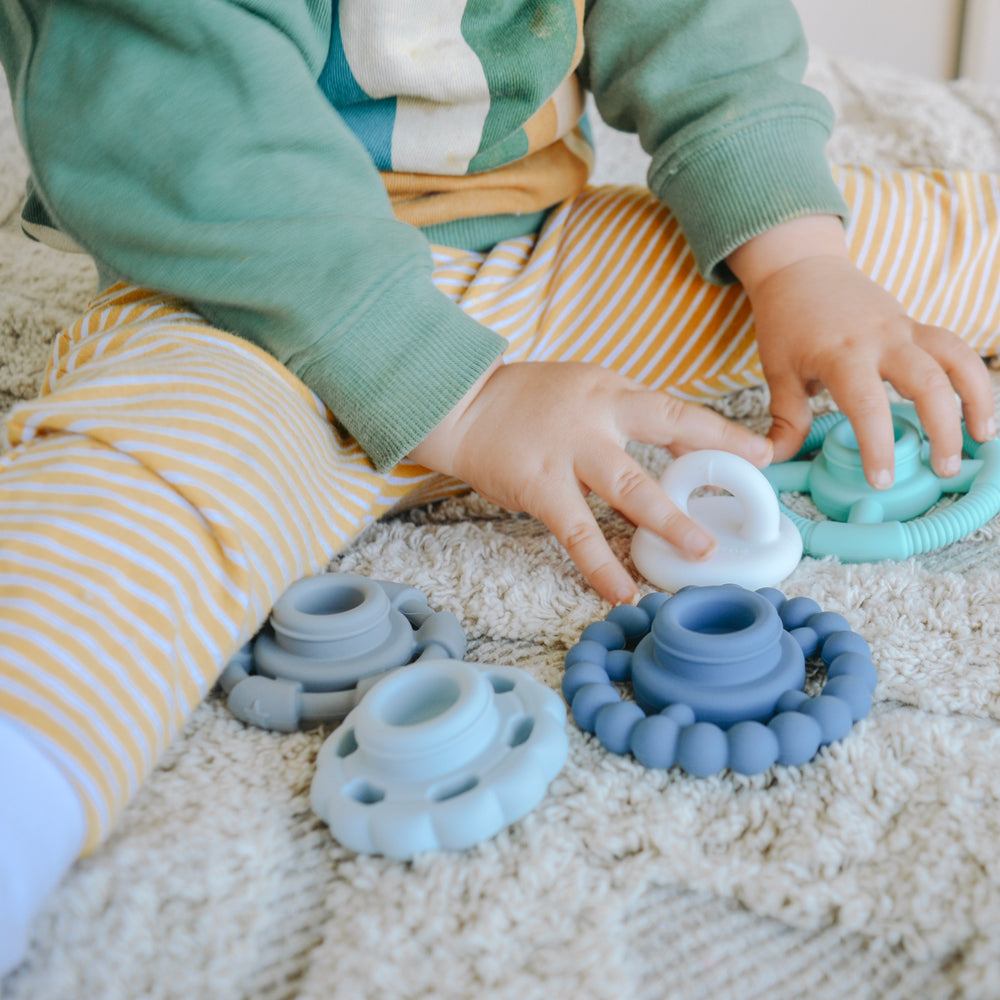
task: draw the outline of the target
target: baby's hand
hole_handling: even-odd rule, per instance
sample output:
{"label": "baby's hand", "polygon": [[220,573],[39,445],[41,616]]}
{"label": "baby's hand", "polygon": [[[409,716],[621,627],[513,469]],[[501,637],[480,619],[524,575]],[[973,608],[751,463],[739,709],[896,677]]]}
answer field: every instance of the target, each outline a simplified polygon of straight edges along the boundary
{"label": "baby's hand", "polygon": [[894,438],[884,380],[913,402],[931,445],[931,465],[940,476],[953,476],[959,471],[962,446],[959,404],[971,436],[982,442],[995,436],[993,397],[987,370],[976,353],[948,330],[919,323],[909,317],[896,299],[857,269],[848,257],[842,227],[834,217],[807,217],[783,224],[746,243],[727,259],[744,286],[752,304],[762,367],[771,392],[772,438],[777,462],[791,458],[803,443],[812,419],[807,397],[824,385],[853,425],[868,482],[880,490],[892,486]]}
{"label": "baby's hand", "polygon": [[637,586],[613,553],[584,498],[592,491],[637,525],[653,531],[693,558],[706,558],[714,548],[714,540],[671,502],[661,488],[624,449],[633,440],[665,446],[675,453],[700,448],[727,449],[762,467],[771,459],[771,442],[703,407],[681,401],[643,387],[614,372],[589,364],[528,362],[494,366],[410,455],[420,464],[463,480],[485,497],[508,509],[530,513],[540,519],[553,533],[597,592],[613,604],[630,602],[637,594]]}

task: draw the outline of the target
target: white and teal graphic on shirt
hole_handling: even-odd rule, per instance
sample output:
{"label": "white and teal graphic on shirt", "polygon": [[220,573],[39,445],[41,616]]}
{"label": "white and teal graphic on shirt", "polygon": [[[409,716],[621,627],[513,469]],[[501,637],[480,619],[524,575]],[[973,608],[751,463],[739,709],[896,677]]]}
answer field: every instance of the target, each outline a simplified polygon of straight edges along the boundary
{"label": "white and teal graphic on shirt", "polygon": [[329,55],[318,80],[323,91],[367,149],[379,169],[457,175],[482,171],[516,160],[530,151],[523,125],[553,95],[571,71],[579,34],[575,0],[419,0],[333,0],[333,27]]}

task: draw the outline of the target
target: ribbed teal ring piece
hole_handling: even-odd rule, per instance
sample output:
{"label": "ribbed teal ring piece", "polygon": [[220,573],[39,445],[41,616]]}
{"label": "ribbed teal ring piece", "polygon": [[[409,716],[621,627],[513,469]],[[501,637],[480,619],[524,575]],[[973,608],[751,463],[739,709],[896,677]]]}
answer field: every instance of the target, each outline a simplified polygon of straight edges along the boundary
{"label": "ribbed teal ring piece", "polygon": [[[846,418],[839,413],[816,418],[797,459],[762,470],[778,496],[780,506],[801,534],[805,553],[815,557],[832,555],[844,562],[900,560],[948,546],[979,529],[1000,512],[1000,439],[977,443],[963,426],[963,445],[966,456],[961,473],[952,479],[937,478],[929,468],[927,443],[912,403],[896,403],[892,408],[898,439],[915,428],[922,443],[919,466],[911,472],[897,468],[897,483],[889,491],[879,491],[864,484],[858,455],[855,470],[840,464],[831,469],[831,459],[824,452],[829,436]],[[880,511],[901,504],[905,507],[918,492],[926,499],[928,480],[936,482],[924,509],[931,508],[941,495],[955,493],[959,496],[945,508],[907,518],[880,519]],[[829,520],[813,520],[790,510],[780,497],[785,492],[811,493],[816,506],[826,513]],[[846,499],[824,495],[824,489],[841,487],[846,482],[853,482],[853,491]],[[834,519],[833,511],[846,505],[850,508],[845,520]],[[801,458],[819,450],[809,462]],[[843,463],[842,449],[835,462]]]}

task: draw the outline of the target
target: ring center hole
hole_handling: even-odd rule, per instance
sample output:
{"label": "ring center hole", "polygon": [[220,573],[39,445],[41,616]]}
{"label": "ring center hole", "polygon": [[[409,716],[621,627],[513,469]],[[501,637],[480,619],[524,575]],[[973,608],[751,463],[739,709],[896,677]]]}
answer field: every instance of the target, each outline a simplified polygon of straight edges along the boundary
{"label": "ring center hole", "polygon": [[443,715],[458,702],[461,696],[461,687],[454,679],[447,677],[410,677],[400,678],[395,688],[383,702],[380,713],[383,721],[388,725],[396,727],[414,726],[431,721]]}
{"label": "ring center hole", "polygon": [[741,632],[753,625],[757,617],[754,608],[738,603],[715,603],[711,606],[695,605],[686,610],[678,620],[679,624],[689,631],[704,635],[721,635]]}
{"label": "ring center hole", "polygon": [[324,590],[317,590],[311,593],[305,594],[295,603],[296,610],[305,615],[328,616],[340,614],[351,611],[361,606],[365,600],[365,593],[357,587],[339,586]]}

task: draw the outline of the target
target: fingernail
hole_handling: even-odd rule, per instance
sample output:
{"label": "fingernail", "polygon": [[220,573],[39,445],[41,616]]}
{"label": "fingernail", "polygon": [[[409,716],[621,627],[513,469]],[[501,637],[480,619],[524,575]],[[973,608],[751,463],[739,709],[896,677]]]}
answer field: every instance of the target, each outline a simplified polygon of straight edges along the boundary
{"label": "fingernail", "polygon": [[941,475],[946,478],[952,477],[958,474],[961,470],[961,458],[957,455],[951,455],[943,462],[941,468],[942,470]]}
{"label": "fingernail", "polygon": [[889,489],[893,484],[893,474],[891,470],[885,469],[877,471],[874,476],[872,482],[875,489],[882,490]]}
{"label": "fingernail", "polygon": [[756,455],[755,464],[762,466],[769,465],[773,457],[774,448],[773,443],[770,439],[763,438],[755,440],[755,447],[753,450]]}
{"label": "fingernail", "polygon": [[985,427],[985,433],[984,440],[991,440],[996,436],[997,430],[995,418],[991,417],[987,421]]}
{"label": "fingernail", "polygon": [[619,590],[612,602],[615,606],[624,605],[637,605],[641,597],[639,590],[633,586],[632,588]]}
{"label": "fingernail", "polygon": [[715,550],[716,542],[712,537],[700,529],[692,527],[684,537],[684,551],[696,559],[705,559]]}

